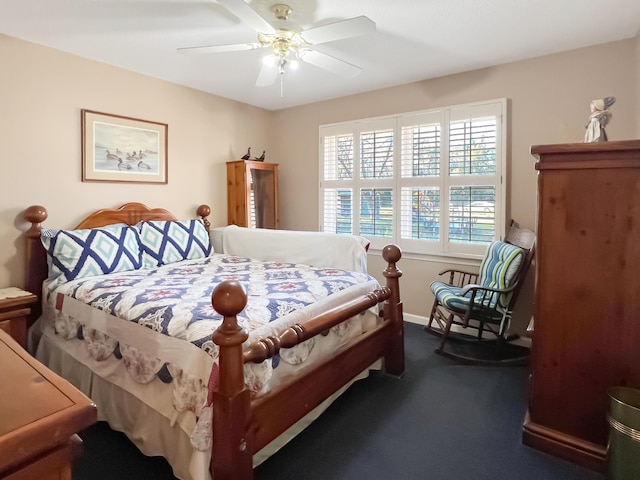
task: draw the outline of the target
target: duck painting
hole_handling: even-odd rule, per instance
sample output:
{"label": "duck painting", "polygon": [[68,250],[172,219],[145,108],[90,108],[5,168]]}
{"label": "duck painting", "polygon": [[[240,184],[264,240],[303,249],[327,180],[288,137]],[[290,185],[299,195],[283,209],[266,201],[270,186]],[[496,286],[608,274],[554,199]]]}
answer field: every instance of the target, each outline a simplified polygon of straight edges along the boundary
{"label": "duck painting", "polygon": [[132,168],[133,167],[129,164],[122,161],[124,160],[120,159],[119,158],[118,165],[118,169],[121,170],[131,170]]}
{"label": "duck painting", "polygon": [[151,169],[150,165],[140,160],[137,164],[138,169],[141,170],[149,170]]}
{"label": "duck painting", "polygon": [[120,157],[114,154],[110,153],[110,152],[107,148],[106,153],[106,159],[109,160],[116,161],[121,160]]}

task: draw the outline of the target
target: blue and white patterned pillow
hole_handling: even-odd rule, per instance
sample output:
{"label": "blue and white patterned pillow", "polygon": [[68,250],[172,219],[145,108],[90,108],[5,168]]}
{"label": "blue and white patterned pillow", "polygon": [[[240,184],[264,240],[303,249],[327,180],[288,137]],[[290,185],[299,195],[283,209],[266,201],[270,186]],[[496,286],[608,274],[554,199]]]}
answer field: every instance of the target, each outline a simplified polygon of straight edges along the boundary
{"label": "blue and white patterned pillow", "polygon": [[77,278],[138,269],[142,266],[142,258],[138,229],[124,224],[119,224],[93,229],[65,230],[42,230],[41,241],[48,254],[49,278],[58,278],[62,281],[68,281]]}
{"label": "blue and white patterned pillow", "polygon": [[211,245],[209,235],[201,219],[185,221],[144,221],[140,223],[140,236],[143,264],[144,268],[151,268],[188,259],[202,258],[211,255]]}

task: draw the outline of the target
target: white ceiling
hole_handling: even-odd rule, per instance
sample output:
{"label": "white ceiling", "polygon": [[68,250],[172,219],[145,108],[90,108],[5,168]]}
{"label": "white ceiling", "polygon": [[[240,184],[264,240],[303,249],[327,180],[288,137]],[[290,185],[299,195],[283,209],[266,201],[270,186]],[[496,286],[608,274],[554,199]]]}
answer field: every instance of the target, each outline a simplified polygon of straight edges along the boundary
{"label": "white ceiling", "polygon": [[[312,65],[302,63],[299,69],[285,74],[282,98],[280,82],[268,87],[254,86],[265,50],[193,55],[178,54],[176,48],[202,45],[255,42],[257,33],[213,0],[0,0],[0,33],[15,37],[267,109],[275,110],[547,54],[633,37],[640,29],[640,0],[284,0],[294,10],[289,19],[302,30],[364,14],[376,23],[377,29],[374,34],[317,45],[318,50],[362,67],[362,72],[355,78],[345,79]],[[247,0],[270,24],[274,18],[269,6],[283,0]]]}

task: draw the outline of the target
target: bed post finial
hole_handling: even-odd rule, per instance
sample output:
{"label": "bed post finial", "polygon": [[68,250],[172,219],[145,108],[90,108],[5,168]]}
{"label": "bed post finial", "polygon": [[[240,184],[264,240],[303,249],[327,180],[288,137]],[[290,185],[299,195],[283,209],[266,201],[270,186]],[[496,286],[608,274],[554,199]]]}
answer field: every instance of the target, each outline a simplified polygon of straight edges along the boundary
{"label": "bed post finial", "polygon": [[32,230],[33,231],[37,231],[37,236],[41,235],[40,234],[41,228],[41,223],[47,219],[48,215],[46,208],[40,205],[32,205],[26,209],[24,215],[26,220],[32,224],[27,234],[33,234]]}
{"label": "bed post finial", "polygon": [[210,222],[209,222],[207,217],[210,215],[211,211],[210,207],[205,204],[203,204],[198,207],[197,211],[197,215],[202,218],[205,227],[208,233],[210,230]]}
{"label": "bed post finial", "polygon": [[[40,237],[42,229],[41,224],[47,219],[48,215],[46,208],[40,205],[34,205],[27,208],[24,213],[25,219],[32,224],[25,234],[26,245],[25,252],[26,257],[25,290],[35,294],[40,300],[42,293],[42,283],[47,277],[47,269],[46,252],[40,241]],[[39,312],[40,302],[33,312],[35,319]]]}
{"label": "bed post finial", "polygon": [[399,279],[402,275],[402,271],[397,268],[396,264],[400,259],[402,254],[400,249],[397,245],[389,244],[383,248],[382,254],[383,258],[388,264],[383,274],[386,279],[386,286],[391,290],[391,294],[384,304],[384,317],[386,321],[390,321],[394,326],[393,328],[397,333],[393,337],[392,341],[396,343],[384,360],[385,370],[388,374],[402,376],[405,370],[403,310],[403,306],[400,300]]}
{"label": "bed post finial", "polygon": [[213,341],[219,348],[219,389],[213,396],[213,422],[216,432],[213,438],[213,453],[211,463],[212,476],[217,480],[228,480],[240,478],[252,478],[253,467],[252,463],[253,441],[251,432],[247,430],[250,417],[250,393],[245,384],[244,377],[243,344],[248,338],[248,332],[238,325],[237,316],[247,304],[247,296],[241,284],[236,281],[224,281],[215,287],[212,294],[212,307],[224,317],[223,322],[213,333]]}

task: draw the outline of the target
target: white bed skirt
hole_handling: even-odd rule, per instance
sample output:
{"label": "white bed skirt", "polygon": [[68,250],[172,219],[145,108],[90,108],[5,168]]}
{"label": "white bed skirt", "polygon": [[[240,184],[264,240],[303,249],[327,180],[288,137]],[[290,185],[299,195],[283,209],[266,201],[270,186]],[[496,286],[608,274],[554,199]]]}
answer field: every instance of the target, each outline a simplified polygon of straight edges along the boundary
{"label": "white bed skirt", "polygon": [[[98,419],[107,421],[112,429],[123,432],[146,456],[163,456],[171,466],[176,477],[183,480],[212,480],[209,471],[210,453],[195,450],[190,441],[190,433],[195,425],[195,416],[187,411],[172,420],[162,415],[137,398],[135,394],[127,391],[95,374],[81,362],[86,355],[85,362],[90,360],[85,349],[77,348],[72,352],[66,351],[69,347],[69,343],[57,337],[51,328],[45,328],[35,354],[36,358],[55,372],[66,379],[94,401],[97,407]],[[311,423],[324,411],[355,381],[367,377],[370,369],[380,369],[382,363],[379,360],[339,390],[265,447],[254,455],[253,462],[255,467],[280,449]],[[136,387],[154,388],[152,384],[142,385]],[[158,395],[163,396],[159,390]]]}

